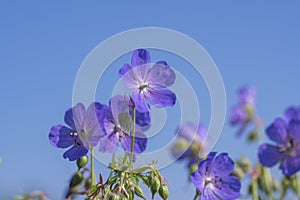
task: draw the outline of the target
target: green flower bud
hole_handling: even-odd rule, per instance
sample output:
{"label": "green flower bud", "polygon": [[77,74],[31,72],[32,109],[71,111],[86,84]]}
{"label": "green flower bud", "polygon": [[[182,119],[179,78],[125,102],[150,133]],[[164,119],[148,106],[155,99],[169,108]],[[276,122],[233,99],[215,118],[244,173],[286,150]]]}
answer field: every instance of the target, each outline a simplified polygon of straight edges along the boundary
{"label": "green flower bud", "polygon": [[79,158],[76,160],[77,166],[79,169],[83,168],[87,165],[88,161],[88,157],[86,156],[82,156],[84,157]]}
{"label": "green flower bud", "polygon": [[78,171],[78,172],[75,173],[72,178],[70,182],[70,188],[78,185],[83,182],[84,177],[83,173]]}
{"label": "green flower bud", "polygon": [[134,193],[138,196],[144,199],[145,200],[146,200],[146,197],[145,199],[144,194],[141,188],[137,185],[135,185],[134,188]]}
{"label": "green flower bud", "polygon": [[167,200],[169,196],[169,191],[167,186],[165,185],[161,185],[160,189],[159,190],[159,195],[164,199],[162,200]]}
{"label": "green flower bud", "polygon": [[246,157],[244,157],[246,156],[242,157],[242,169],[244,173],[248,173],[249,172],[251,168],[251,164],[250,160]]}
{"label": "green flower bud", "polygon": [[198,165],[196,164],[194,164],[190,166],[189,173],[191,174],[195,172],[198,168]]}
{"label": "green flower bud", "polygon": [[160,181],[158,177],[153,177],[151,181],[151,188],[154,190],[152,191],[158,192],[160,187]]}
{"label": "green flower bud", "polygon": [[244,177],[244,173],[242,169],[240,168],[235,168],[232,173],[234,175],[238,178],[241,179]]}
{"label": "green flower bud", "polygon": [[250,132],[250,134],[248,136],[247,140],[250,142],[252,142],[258,139],[259,133],[257,131],[254,131]]}
{"label": "green flower bud", "polygon": [[120,200],[120,198],[117,194],[113,193],[112,192],[109,196],[108,200]]}

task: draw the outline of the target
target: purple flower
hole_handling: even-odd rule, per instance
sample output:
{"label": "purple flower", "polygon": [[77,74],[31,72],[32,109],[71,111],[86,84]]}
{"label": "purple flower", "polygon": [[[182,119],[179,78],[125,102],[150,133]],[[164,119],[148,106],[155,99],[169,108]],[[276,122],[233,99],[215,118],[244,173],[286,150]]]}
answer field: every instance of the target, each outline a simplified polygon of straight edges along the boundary
{"label": "purple flower", "polygon": [[262,144],[259,148],[258,157],[263,166],[270,167],[274,166],[275,164],[280,163],[279,167],[285,175],[290,176],[299,171],[300,169],[300,121],[294,120],[287,122],[281,118],[277,118],[266,130],[266,133],[270,139],[276,143],[276,145],[266,144]]}
{"label": "purple flower", "polygon": [[190,167],[195,164],[198,165],[201,160],[201,154],[203,154],[206,148],[205,139],[207,132],[203,125],[201,123],[197,124],[191,123],[184,123],[178,130],[178,137],[176,142],[172,148],[171,151],[173,155],[173,156],[179,160],[187,160],[188,162],[188,167]]}
{"label": "purple flower", "polygon": [[134,51],[132,57],[131,61],[131,65],[127,64],[123,65],[119,72],[119,75],[122,79],[125,85],[129,88],[133,90],[132,97],[136,105],[137,110],[141,112],[149,112],[150,109],[149,102],[153,105],[159,108],[169,106],[173,106],[176,101],[176,97],[174,93],[166,88],[173,84],[175,80],[175,73],[165,61],[161,61],[157,62],[151,67],[150,60],[150,55],[148,51],[144,49],[139,49]]}
{"label": "purple flower", "polygon": [[[110,98],[109,109],[103,121],[103,127],[105,132],[105,136],[99,140],[99,152],[107,152],[112,153],[116,152],[120,143],[122,147],[125,151],[130,152],[131,150],[132,134],[131,136],[133,123],[132,118],[130,114],[128,104],[125,102],[129,102],[122,96],[118,95]],[[134,144],[134,151],[137,155],[142,152],[146,149],[147,144],[147,140],[146,136],[142,132],[143,128],[135,124],[136,128]],[[136,116],[138,121],[143,121],[143,116],[147,122],[148,118],[141,114]],[[141,120],[137,118],[142,117]]]}
{"label": "purple flower", "polygon": [[231,125],[236,126],[240,126],[240,127],[238,131],[238,135],[241,135],[249,125],[253,122],[255,115],[255,106],[256,92],[256,88],[254,87],[248,87],[244,86],[238,90],[238,96],[239,100],[238,104],[233,107],[230,112],[230,121]]}
{"label": "purple flower", "polygon": [[83,104],[79,103],[76,106],[66,111],[64,119],[65,122],[69,127],[62,125],[56,125],[51,128],[49,135],[49,139],[51,144],[56,147],[61,148],[69,148],[63,155],[64,159],[68,158],[71,162],[87,154],[89,146],[90,145],[96,146],[100,137],[104,134],[99,124],[99,120],[103,119],[106,111],[105,106],[99,103],[92,103],[86,110]]}
{"label": "purple flower", "polygon": [[215,199],[230,200],[237,199],[240,195],[241,184],[239,179],[235,176],[231,175],[234,168],[234,164],[233,160],[229,157],[227,153],[222,153],[215,157],[217,152],[211,152],[204,161],[201,161],[199,165],[197,170],[190,176],[191,180],[195,186],[201,193],[201,199],[206,200],[217,200]]}

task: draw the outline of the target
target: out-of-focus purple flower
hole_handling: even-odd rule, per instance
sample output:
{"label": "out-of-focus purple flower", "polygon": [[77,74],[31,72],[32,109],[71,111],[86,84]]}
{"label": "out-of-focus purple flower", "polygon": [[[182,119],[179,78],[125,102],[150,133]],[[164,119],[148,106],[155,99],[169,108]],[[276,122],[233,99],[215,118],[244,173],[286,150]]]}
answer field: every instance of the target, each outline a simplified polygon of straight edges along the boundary
{"label": "out-of-focus purple flower", "polygon": [[248,87],[244,86],[238,90],[238,94],[239,102],[231,109],[230,114],[230,121],[231,125],[236,126],[240,126],[239,130],[238,131],[238,135],[241,135],[247,127],[249,125],[253,122],[255,115],[255,110],[256,92],[256,88],[254,87]]}
{"label": "out-of-focus purple flower", "polygon": [[197,170],[191,174],[190,178],[193,183],[197,189],[201,192],[201,200],[214,200],[218,199],[227,200],[233,200],[239,198],[240,194],[241,184],[240,180],[235,176],[231,174],[234,168],[234,164],[233,160],[229,157],[227,153],[221,153],[216,158],[216,152],[212,152],[207,156],[206,160],[201,161],[199,165]]}
{"label": "out-of-focus purple flower", "polygon": [[104,134],[100,126],[99,121],[103,120],[106,110],[105,106],[99,103],[92,103],[86,110],[83,104],[79,103],[76,106],[66,111],[64,119],[65,122],[69,127],[62,125],[56,125],[51,128],[49,135],[49,139],[51,144],[56,147],[61,148],[69,148],[63,155],[64,158],[68,158],[71,162],[87,154],[89,146],[90,145],[96,146],[100,137],[102,137]]}
{"label": "out-of-focus purple flower", "polygon": [[171,68],[165,61],[161,61],[157,62],[151,67],[150,60],[150,54],[147,50],[143,49],[138,49],[133,52],[131,61],[131,65],[125,64],[119,71],[119,75],[122,79],[125,85],[129,88],[133,90],[132,97],[136,105],[136,109],[142,113],[150,111],[149,101],[153,105],[159,108],[169,106],[173,106],[176,101],[176,95],[172,91],[167,88],[173,84],[176,78],[175,73]]}
{"label": "out-of-focus purple flower", "polygon": [[207,134],[207,132],[203,125],[201,123],[197,124],[192,123],[188,122],[189,123],[184,123],[178,130],[178,136],[175,144],[172,146],[171,151],[172,155],[179,160],[187,160],[188,162],[188,166],[189,168],[193,166],[194,164],[198,165],[201,160],[202,154],[204,154],[206,149],[205,138]]}
{"label": "out-of-focus purple flower", "polygon": [[291,106],[287,108],[285,112],[285,115],[288,121],[296,120],[300,121],[300,107]]}
{"label": "out-of-focus purple flower", "polygon": [[[129,152],[131,151],[132,133],[132,129],[133,125],[132,118],[130,114],[129,109],[127,102],[124,98],[124,96],[118,95],[111,98],[109,105],[109,110],[106,115],[106,116],[102,122],[103,123],[103,127],[105,131],[105,137],[102,137],[99,141],[99,151],[102,152],[112,153],[116,152],[120,144],[125,151]],[[134,143],[134,151],[137,155],[142,152],[146,149],[147,144],[147,140],[146,136],[142,132],[143,128],[135,124],[136,128]],[[138,118],[142,115],[136,115],[137,121],[144,121]],[[142,118],[146,116],[142,116]]]}
{"label": "out-of-focus purple flower", "polygon": [[276,145],[266,144],[262,144],[259,148],[258,157],[263,166],[270,167],[274,166],[275,164],[280,163],[280,168],[285,175],[290,176],[294,174],[300,170],[300,121],[294,120],[287,122],[281,118],[277,118],[266,130],[266,133],[270,139],[276,143]]}

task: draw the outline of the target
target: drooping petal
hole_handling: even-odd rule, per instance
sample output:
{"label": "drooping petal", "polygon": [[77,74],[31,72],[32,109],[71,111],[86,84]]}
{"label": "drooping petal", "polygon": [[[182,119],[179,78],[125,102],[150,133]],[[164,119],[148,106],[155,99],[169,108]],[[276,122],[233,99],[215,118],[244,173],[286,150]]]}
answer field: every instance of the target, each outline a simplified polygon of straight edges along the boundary
{"label": "drooping petal", "polygon": [[119,75],[119,77],[121,77],[126,73],[132,69],[132,66],[128,64],[124,64],[121,69],[120,69],[118,73]]}
{"label": "drooping petal", "polygon": [[176,97],[175,93],[168,89],[163,89],[165,90],[152,90],[147,93],[146,96],[150,100],[151,104],[159,108],[162,108],[168,106],[174,106],[174,105],[176,102]]}
{"label": "drooping petal", "polygon": [[134,51],[131,58],[131,63],[133,67],[138,66],[150,63],[151,61],[151,59],[149,51],[145,49],[138,49]]}
{"label": "drooping petal", "polygon": [[239,179],[235,176],[226,176],[222,178],[222,180],[223,184],[218,187],[216,187],[213,189],[218,197],[223,200],[233,200],[239,198],[240,196],[241,183]]}
{"label": "drooping petal", "polygon": [[150,87],[157,88],[164,88],[170,86],[175,82],[176,76],[174,70],[170,68],[170,66],[164,61],[160,61],[156,63],[155,63],[149,71],[149,72],[147,75],[147,82],[148,82]]}
{"label": "drooping petal", "polygon": [[279,151],[279,148],[275,146],[268,144],[262,144],[261,146],[260,144],[258,155],[260,161],[263,166],[270,167],[274,166],[274,165],[280,161],[283,156],[283,153]]}
{"label": "drooping petal", "polygon": [[[143,152],[146,148],[147,147],[147,143],[148,139],[146,137],[143,133],[138,133],[137,131],[136,136],[134,139],[134,153],[139,154]],[[128,152],[131,152],[131,149],[132,137],[128,135],[129,136],[127,136],[121,140],[121,144],[124,150]]]}
{"label": "drooping petal", "polygon": [[244,108],[239,105],[240,106],[236,106],[231,109],[230,114],[230,121],[231,125],[235,125],[240,123],[244,123],[245,122],[247,118],[247,114]]}
{"label": "drooping petal", "polygon": [[49,136],[48,135],[51,144],[56,147],[61,148],[65,148],[69,147],[74,144],[75,138],[70,135],[70,133],[75,132],[67,127],[60,125],[55,125],[57,126],[53,126],[50,131]]}
{"label": "drooping petal", "polygon": [[108,135],[103,137],[99,139],[98,148],[99,146],[98,150],[103,153],[115,153],[118,149],[119,144],[117,143],[119,143],[119,139],[118,138],[115,134],[110,134],[112,135]]}
{"label": "drooping petal", "polygon": [[135,104],[136,108],[137,111],[138,109],[138,111],[143,113],[144,112],[149,112],[150,110],[149,104],[148,103],[144,95],[137,90],[132,93],[132,98]]}
{"label": "drooping petal", "polygon": [[82,143],[79,145],[76,144],[64,153],[63,156],[66,160],[67,157],[70,161],[73,161],[87,154],[88,152],[88,150]]}
{"label": "drooping petal", "polygon": [[282,161],[280,168],[285,175],[290,176],[300,171],[300,157],[297,155],[287,155]]}
{"label": "drooping petal", "polygon": [[294,141],[294,142],[299,141],[300,141],[300,121],[296,120],[291,120],[289,124],[288,130],[290,135]]}
{"label": "drooping petal", "polygon": [[266,129],[266,133],[271,140],[279,144],[285,144],[287,139],[288,134],[287,133],[286,128],[287,130],[286,124],[284,120],[280,118],[278,118]]}
{"label": "drooping petal", "polygon": [[205,176],[204,176],[201,174],[200,174],[198,170],[196,171],[190,175],[190,179],[191,181],[198,190],[202,193],[203,193],[203,191],[205,184]]}
{"label": "drooping petal", "polygon": [[234,168],[234,164],[233,160],[229,157],[227,153],[222,153],[218,155],[212,163],[210,167],[210,174],[215,176],[222,177],[228,175],[232,172]]}

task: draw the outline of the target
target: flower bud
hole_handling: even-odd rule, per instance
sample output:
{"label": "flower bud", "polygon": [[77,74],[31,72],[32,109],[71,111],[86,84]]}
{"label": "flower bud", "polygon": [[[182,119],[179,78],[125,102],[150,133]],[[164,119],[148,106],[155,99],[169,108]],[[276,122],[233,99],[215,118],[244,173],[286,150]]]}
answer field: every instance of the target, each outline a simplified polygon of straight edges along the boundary
{"label": "flower bud", "polygon": [[234,175],[239,179],[242,179],[244,177],[244,173],[242,169],[240,168],[235,168],[232,173]]}
{"label": "flower bud", "polygon": [[84,186],[86,190],[89,190],[91,187],[92,183],[92,179],[91,178],[87,178],[89,179],[86,179],[85,184]]}
{"label": "flower bud", "polygon": [[134,188],[134,193],[138,196],[144,199],[145,200],[146,200],[146,197],[145,199],[144,194],[141,188],[137,185],[135,185]]}
{"label": "flower bud", "polygon": [[88,161],[88,157],[86,156],[82,156],[84,157],[79,158],[76,160],[77,166],[79,169],[83,168],[87,165]]}
{"label": "flower bud", "polygon": [[84,177],[83,173],[78,171],[78,172],[75,173],[72,178],[70,182],[70,188],[80,184],[83,181]]}
{"label": "flower bud", "polygon": [[113,193],[112,192],[109,196],[108,200],[120,200],[120,198],[117,194]]}
{"label": "flower bud", "polygon": [[194,173],[198,168],[198,165],[196,164],[194,164],[190,166],[189,171],[190,174]]}
{"label": "flower bud", "polygon": [[160,181],[158,177],[153,177],[151,180],[151,190],[152,188],[155,193],[159,191],[160,185]]}
{"label": "flower bud", "polygon": [[164,199],[162,200],[167,200],[169,196],[169,191],[167,186],[165,185],[161,185],[160,189],[159,190],[159,195]]}

